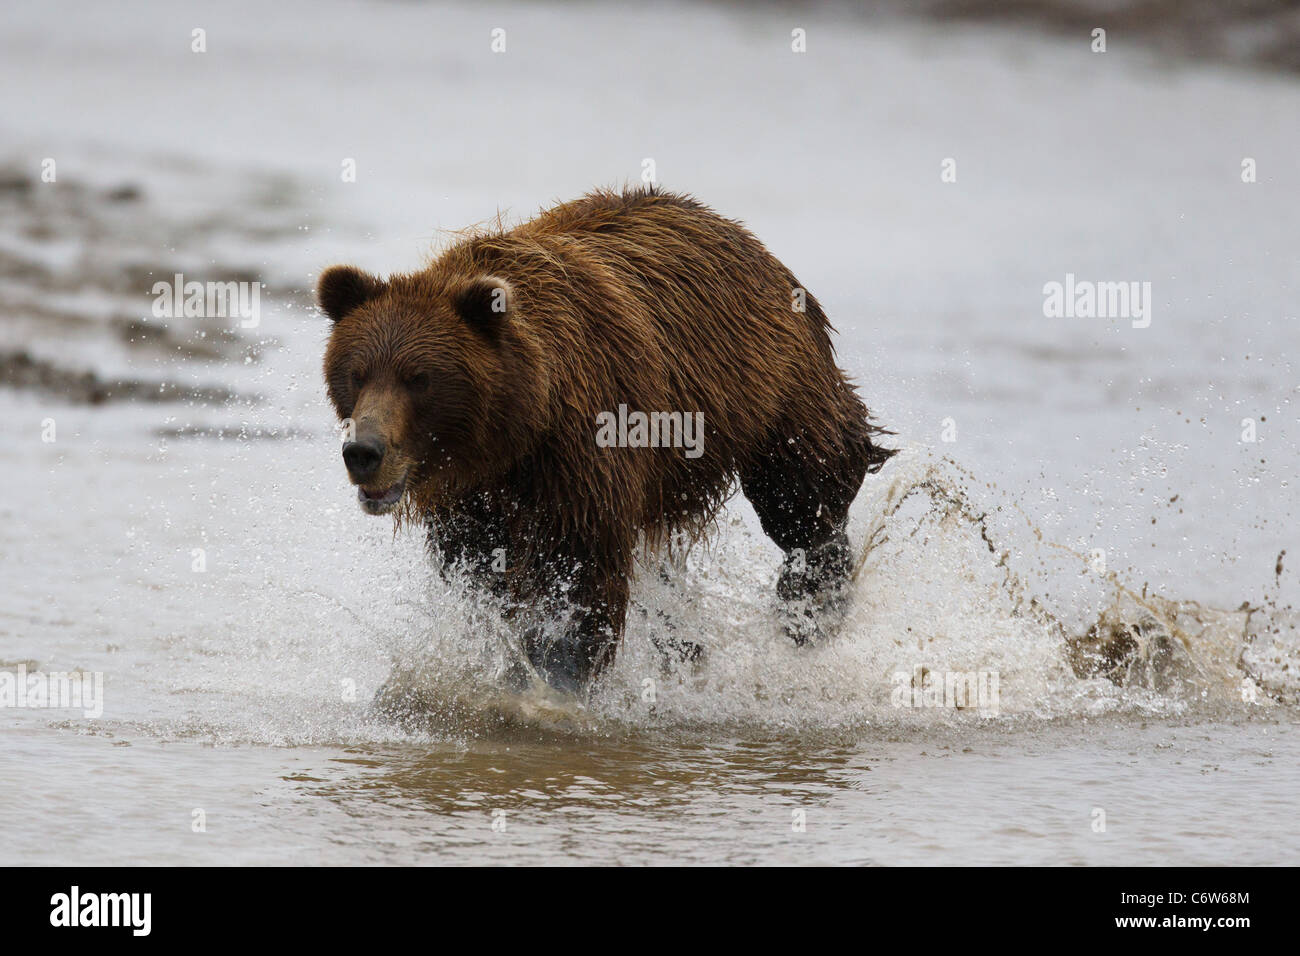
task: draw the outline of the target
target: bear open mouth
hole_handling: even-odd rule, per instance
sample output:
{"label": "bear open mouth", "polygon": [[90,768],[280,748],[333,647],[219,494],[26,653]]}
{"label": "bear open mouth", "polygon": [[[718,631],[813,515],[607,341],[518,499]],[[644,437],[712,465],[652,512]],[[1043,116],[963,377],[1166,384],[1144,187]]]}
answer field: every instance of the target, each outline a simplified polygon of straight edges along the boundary
{"label": "bear open mouth", "polygon": [[397,482],[386,488],[377,488],[358,487],[358,502],[363,511],[373,515],[382,515],[392,510],[400,499],[404,491],[406,476],[404,475]]}

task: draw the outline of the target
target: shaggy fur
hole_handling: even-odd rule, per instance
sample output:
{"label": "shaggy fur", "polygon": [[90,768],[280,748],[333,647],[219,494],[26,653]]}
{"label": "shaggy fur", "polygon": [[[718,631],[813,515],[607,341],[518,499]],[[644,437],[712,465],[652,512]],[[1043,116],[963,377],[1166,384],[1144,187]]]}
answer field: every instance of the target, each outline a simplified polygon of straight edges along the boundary
{"label": "shaggy fur", "polygon": [[[792,600],[837,587],[848,570],[845,517],[866,473],[877,471],[892,453],[875,443],[880,432],[835,361],[825,314],[809,293],[802,312],[793,308],[799,283],[744,227],[683,196],[640,188],[620,193],[604,190],[553,208],[521,226],[467,234],[423,271],[382,280],[349,267],[332,267],[321,276],[317,298],[335,323],[324,361],[328,393],[341,419],[356,416],[358,438],[383,449],[376,488],[405,476],[403,512],[426,522],[442,557],[479,575],[488,586],[543,615],[570,614],[568,626],[557,637],[531,627],[525,639],[533,664],[557,687],[582,688],[612,659],[623,629],[633,559],[639,540],[661,542],[677,531],[698,535],[739,482],[767,533],[788,555],[779,588]],[[641,411],[703,412],[704,454],[691,460],[678,448],[598,448],[596,417],[622,405]],[[504,549],[508,572],[491,569],[497,548]]]}

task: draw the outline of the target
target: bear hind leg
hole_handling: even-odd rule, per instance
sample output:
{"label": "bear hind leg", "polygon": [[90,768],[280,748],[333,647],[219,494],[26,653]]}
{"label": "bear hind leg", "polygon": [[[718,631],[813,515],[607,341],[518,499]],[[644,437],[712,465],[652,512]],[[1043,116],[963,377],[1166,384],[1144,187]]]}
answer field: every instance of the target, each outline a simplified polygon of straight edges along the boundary
{"label": "bear hind leg", "polygon": [[757,514],[764,532],[786,553],[776,588],[786,614],[786,629],[797,645],[815,642],[821,635],[821,622],[829,612],[843,607],[852,566],[852,554],[846,530],[848,512],[870,464],[866,455],[848,454],[838,460],[817,461],[817,456],[806,456],[816,462],[815,467],[799,451],[801,442],[790,443],[784,436],[741,475],[741,488]]}

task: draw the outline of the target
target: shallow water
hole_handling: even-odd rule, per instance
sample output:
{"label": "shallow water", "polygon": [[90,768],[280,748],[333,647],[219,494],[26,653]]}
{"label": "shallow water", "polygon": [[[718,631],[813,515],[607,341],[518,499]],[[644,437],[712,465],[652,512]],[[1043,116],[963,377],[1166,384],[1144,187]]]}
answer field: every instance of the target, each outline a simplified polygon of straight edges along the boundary
{"label": "shallow water", "polygon": [[[1235,726],[1094,720],[1060,725],[831,740],[759,736],[644,734],[634,738],[580,738],[529,733],[443,744],[276,748],[219,746],[133,733],[105,736],[37,729],[8,732],[0,766],[8,779],[39,764],[41,803],[4,809],[6,863],[115,864],[519,863],[908,864],[1270,865],[1295,863],[1295,844],[1275,825],[1293,809],[1300,757],[1294,725],[1260,721]],[[194,810],[203,810],[205,831],[193,832]]]}
{"label": "shallow water", "polygon": [[[29,178],[35,156],[58,155],[61,182],[0,187],[0,347],[58,367],[137,380],[132,400],[87,404],[97,388],[9,362],[5,370],[46,379],[0,390],[0,463],[15,480],[0,502],[0,671],[102,673],[103,711],[0,708],[0,863],[702,862],[707,863],[1294,863],[1300,657],[1296,610],[1295,237],[1300,200],[1280,170],[1300,146],[1294,81],[1206,68],[1167,68],[1129,52],[1100,63],[1060,41],[1019,34],[812,21],[818,52],[798,67],[766,58],[760,38],[789,36],[780,16],[681,8],[669,16],[496,8],[523,49],[489,74],[460,36],[482,32],[474,16],[428,5],[331,5],[389,38],[383,56],[352,48],[359,68],[341,85],[330,65],[333,31],[303,30],[290,5],[259,13],[259,33],[231,29],[240,5],[205,19],[241,67],[161,53],[146,70],[124,52],[190,25],[128,5],[113,19],[87,7],[71,37],[28,9],[0,43],[6,170]],[[344,476],[317,366],[327,331],[304,296],[316,271],[339,258],[382,269],[410,268],[435,231],[637,174],[647,151],[659,157],[661,178],[745,219],[826,303],[865,397],[905,449],[855,502],[850,533],[859,555],[848,609],[833,641],[797,650],[782,633],[772,594],[779,556],[740,499],[665,581],[642,573],[622,655],[589,704],[503,689],[513,643],[496,610],[431,569],[419,539],[359,513]],[[265,283],[261,325],[149,319],[150,283],[181,270],[199,278],[251,273]],[[1150,278],[1158,292],[1152,327],[1043,318],[1041,286],[1071,271],[1101,279]],[[337,161],[420,109],[429,15],[440,24],[440,121],[476,131],[453,153],[423,132],[366,159],[354,191],[337,188]],[[997,680],[985,706],[927,706],[917,671]],[[368,703],[385,682],[426,702],[425,719],[404,727],[376,719]],[[611,121],[559,137],[555,103],[579,88]],[[668,625],[705,647],[698,664],[668,664],[653,647]],[[587,30],[601,37],[582,61],[527,53],[525,38],[552,51]],[[78,103],[89,70],[112,92],[91,116]],[[235,395],[144,401],[158,383]],[[163,132],[127,122],[145,101],[172,117]],[[1246,188],[1235,176],[1243,150],[1261,156],[1261,182]],[[940,190],[937,158],[956,153],[960,188]],[[614,107],[647,87],[657,94],[635,118]],[[483,103],[501,103],[515,127],[476,121]],[[1115,649],[1133,642],[1106,674],[1084,651]],[[311,118],[321,111],[357,122],[346,138]],[[15,95],[29,76],[46,80],[39,105]],[[544,146],[520,169],[514,136]],[[798,113],[809,137],[771,137]],[[1245,416],[1257,419],[1260,442],[1239,441]],[[24,35],[57,36],[38,58]],[[642,55],[619,52],[630,30]],[[739,109],[760,95],[770,112]],[[252,88],[261,108],[240,114]]]}

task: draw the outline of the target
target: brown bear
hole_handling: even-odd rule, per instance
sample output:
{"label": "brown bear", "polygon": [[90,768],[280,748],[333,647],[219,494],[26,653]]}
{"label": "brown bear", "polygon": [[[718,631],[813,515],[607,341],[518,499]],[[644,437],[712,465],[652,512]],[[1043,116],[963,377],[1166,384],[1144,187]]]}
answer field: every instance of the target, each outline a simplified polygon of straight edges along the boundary
{"label": "brown bear", "polygon": [[[334,322],[323,365],[328,393],[340,419],[351,420],[342,455],[364,511],[427,523],[431,544],[447,567],[458,567],[533,617],[522,638],[528,660],[548,683],[565,691],[583,691],[613,658],[623,630],[637,548],[704,531],[738,482],[768,535],[786,552],[777,593],[789,603],[817,599],[841,589],[851,567],[845,518],[866,473],[878,471],[893,451],[876,444],[881,433],[835,360],[828,321],[818,303],[742,224],[722,217],[693,199],[652,188],[593,192],[512,229],[498,227],[467,233],[422,271],[382,279],[345,265],[327,268],[317,284],[319,306]],[[813,632],[796,624],[792,634],[800,643]]]}

